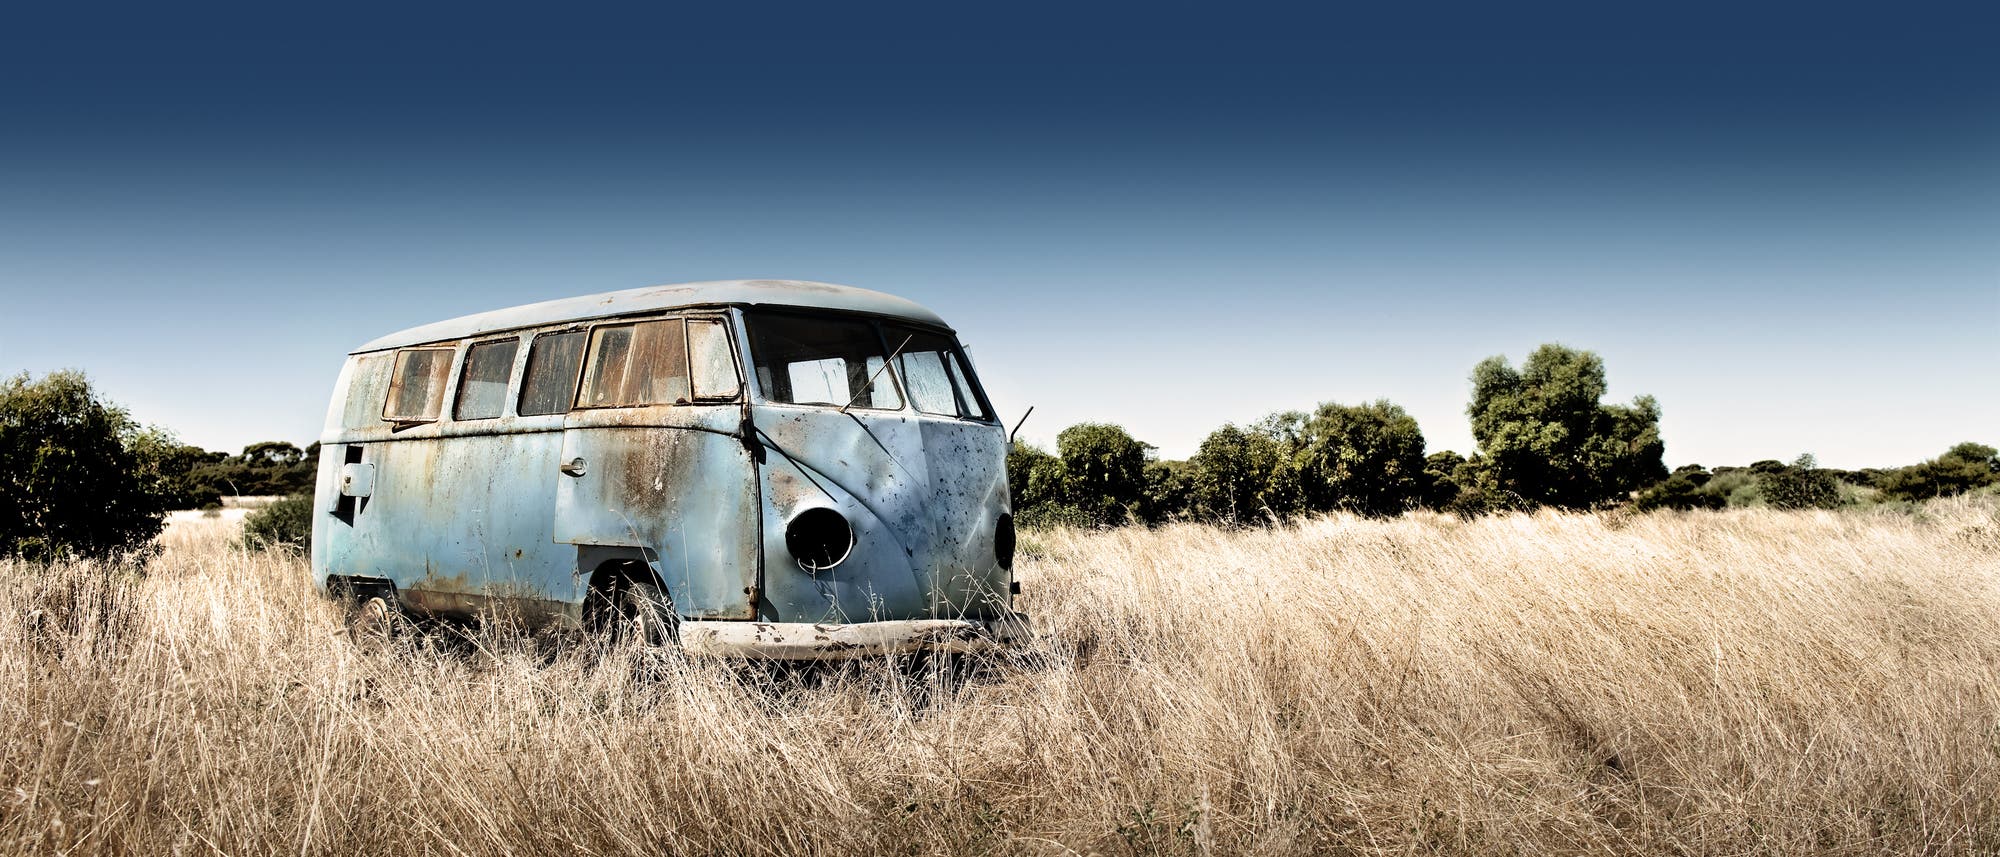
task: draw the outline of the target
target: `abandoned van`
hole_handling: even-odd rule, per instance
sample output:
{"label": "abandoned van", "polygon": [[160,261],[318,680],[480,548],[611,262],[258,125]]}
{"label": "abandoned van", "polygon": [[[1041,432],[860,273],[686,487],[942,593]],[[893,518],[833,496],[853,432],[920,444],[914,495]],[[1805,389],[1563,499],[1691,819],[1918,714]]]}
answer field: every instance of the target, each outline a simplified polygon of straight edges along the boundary
{"label": "abandoned van", "polygon": [[972,650],[1013,642],[1025,633],[1024,617],[1012,610],[1015,538],[1005,471],[1006,435],[951,327],[931,311],[903,298],[850,287],[799,281],[727,281],[646,288],[545,302],[438,322],[377,339],[350,353],[336,383],[323,435],[311,553],[315,584],[325,593],[356,598],[369,609],[451,617],[502,611],[537,622],[634,635],[693,651],[777,658],[821,658],[920,650]]}

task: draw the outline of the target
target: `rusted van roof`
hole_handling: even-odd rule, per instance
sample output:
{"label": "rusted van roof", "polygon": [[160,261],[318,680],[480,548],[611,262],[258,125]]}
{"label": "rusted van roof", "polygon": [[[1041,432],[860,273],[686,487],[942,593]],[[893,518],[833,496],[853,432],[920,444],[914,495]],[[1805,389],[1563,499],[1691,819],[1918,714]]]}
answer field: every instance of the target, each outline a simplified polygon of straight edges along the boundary
{"label": "rusted van roof", "polygon": [[539,325],[696,306],[753,305],[815,308],[898,317],[949,329],[938,315],[911,300],[879,292],[841,285],[795,280],[730,280],[655,286],[561,299],[474,314],[411,328],[370,341],[351,353],[361,353],[464,338]]}

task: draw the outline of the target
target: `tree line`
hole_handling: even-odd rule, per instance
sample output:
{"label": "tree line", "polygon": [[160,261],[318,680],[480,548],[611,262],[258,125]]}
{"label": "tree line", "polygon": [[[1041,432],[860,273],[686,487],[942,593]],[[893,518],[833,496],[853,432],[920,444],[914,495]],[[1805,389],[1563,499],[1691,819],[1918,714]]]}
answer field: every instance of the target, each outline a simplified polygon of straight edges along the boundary
{"label": "tree line", "polygon": [[0,381],[0,556],[41,560],[69,556],[105,557],[140,550],[160,532],[166,511],[218,507],[223,496],[291,495],[311,491],[317,469],[318,443],[302,449],[287,442],[257,442],[234,456],[178,442],[168,430],[137,423],[126,410],[102,399],[80,371],[57,371],[37,380],[23,373]]}
{"label": "tree line", "polygon": [[[1544,344],[1518,368],[1497,356],[1475,366],[1468,412],[1477,449],[1465,456],[1448,450],[1429,454],[1417,420],[1388,400],[1277,413],[1249,425],[1225,425],[1210,433],[1188,460],[1167,462],[1115,424],[1087,423],[1063,429],[1052,452],[1017,444],[1007,455],[1008,480],[1017,517],[1023,525],[1109,526],[1186,520],[1245,526],[1334,511],[1381,517],[1424,508],[1467,516],[1546,507],[1578,510],[1625,506],[1640,510],[1760,505],[1781,508],[1829,508],[1878,502],[1912,502],[2000,485],[2000,454],[1991,446],[1963,442],[1931,460],[1903,468],[1842,471],[1819,468],[1810,455],[1737,467],[1664,467],[1658,403],[1649,396],[1607,405],[1604,362],[1593,352]],[[320,448],[264,441],[231,455],[181,443],[165,430],[139,424],[123,409],[100,398],[80,371],[59,371],[35,380],[23,373],[0,381],[0,558],[106,557],[143,549],[159,533],[166,510],[215,507],[224,496],[295,495],[254,515],[245,532],[250,543],[299,543],[310,530],[310,499]]]}
{"label": "tree line", "polygon": [[1359,404],[1322,403],[1313,412],[1283,411],[1246,426],[1226,424],[1210,433],[1187,460],[1158,460],[1153,449],[1114,424],[1084,423],[1059,432],[1053,452],[1020,443],[1008,452],[1008,474],[1017,517],[1024,525],[1110,526],[1185,520],[1235,525],[1275,522],[1331,511],[1384,517],[1422,508],[1468,516],[1543,508],[1582,510],[1627,506],[1641,511],[1759,505],[1788,509],[1825,508],[1890,501],[1912,502],[2000,484],[2000,453],[1979,443],[1958,444],[1936,459],[1897,469],[1842,471],[1819,468],[1811,456],[1712,469],[1690,464],[1669,472],[1663,461],[1659,403],[1648,395],[1623,404],[1602,401],[1607,388],[1604,361],[1591,352],[1550,343],[1533,351],[1518,369],[1498,355],[1474,366],[1468,414],[1476,447],[1468,456],[1449,450],[1426,454],[1426,441],[1414,417],[1387,399]]}

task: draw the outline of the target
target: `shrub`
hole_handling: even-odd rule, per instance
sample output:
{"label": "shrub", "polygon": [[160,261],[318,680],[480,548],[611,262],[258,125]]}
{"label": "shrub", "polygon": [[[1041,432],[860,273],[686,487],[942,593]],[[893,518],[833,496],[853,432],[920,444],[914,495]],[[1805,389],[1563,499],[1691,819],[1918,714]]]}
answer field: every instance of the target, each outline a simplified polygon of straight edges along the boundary
{"label": "shrub", "polygon": [[1728,504],[1722,495],[1700,489],[1711,480],[1706,473],[1678,473],[1640,492],[1634,501],[1634,507],[1641,511],[1664,509],[1684,510],[1705,509],[1721,509]]}
{"label": "shrub", "polygon": [[266,550],[279,548],[304,549],[309,545],[312,533],[314,502],[312,495],[294,494],[254,511],[244,519],[244,542],[247,547]]}
{"label": "shrub", "polygon": [[68,556],[101,558],[136,550],[148,544],[163,527],[164,502],[155,479],[147,477],[134,450],[143,432],[124,410],[99,398],[82,372],[60,370],[34,382],[25,373],[0,382],[0,555],[43,561]]}
{"label": "shrub", "polygon": [[1829,509],[1838,507],[1841,501],[1839,482],[1830,471],[1818,468],[1812,454],[1802,454],[1790,464],[1776,470],[1765,469],[1758,475],[1758,483],[1766,504],[1777,509]]}
{"label": "shrub", "polygon": [[1913,501],[1955,495],[2000,482],[2000,452],[1992,447],[1975,443],[1960,443],[1940,456],[1917,465],[1883,473],[1877,477],[1875,484],[1886,498]]}

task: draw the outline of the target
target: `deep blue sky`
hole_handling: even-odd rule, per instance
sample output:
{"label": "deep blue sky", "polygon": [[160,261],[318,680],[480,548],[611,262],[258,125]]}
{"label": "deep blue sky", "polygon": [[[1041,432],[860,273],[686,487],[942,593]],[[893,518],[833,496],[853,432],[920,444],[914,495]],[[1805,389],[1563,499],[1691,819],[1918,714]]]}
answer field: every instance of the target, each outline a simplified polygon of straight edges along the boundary
{"label": "deep blue sky", "polygon": [[81,367],[138,416],[212,449],[315,437],[342,353],[381,333],[453,315],[572,294],[699,279],[794,276],[882,289],[927,303],[959,327],[1004,414],[1038,406],[1024,434],[1043,441],[1072,421],[1113,420],[1180,458],[1216,425],[1322,402],[1391,398],[1417,415],[1433,448],[1472,448],[1463,412],[1473,363],[1555,340],[1603,354],[1617,399],[1650,392],[1663,402],[1669,463],[1738,463],[1811,451],[1832,466],[1894,465],[1932,456],[1960,439],[2000,442],[2000,21],[1977,6],[1416,6],[1391,14],[1241,6],[760,6],[736,12],[572,6],[203,11],[77,7],[65,21],[11,12],[0,23],[0,372]]}

